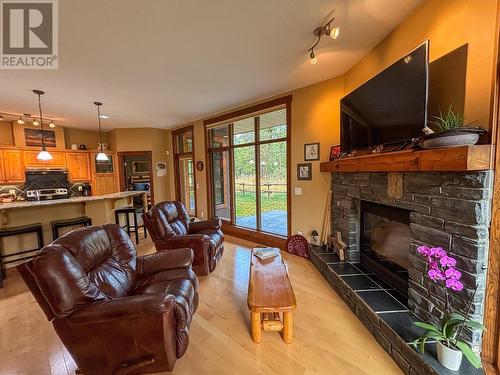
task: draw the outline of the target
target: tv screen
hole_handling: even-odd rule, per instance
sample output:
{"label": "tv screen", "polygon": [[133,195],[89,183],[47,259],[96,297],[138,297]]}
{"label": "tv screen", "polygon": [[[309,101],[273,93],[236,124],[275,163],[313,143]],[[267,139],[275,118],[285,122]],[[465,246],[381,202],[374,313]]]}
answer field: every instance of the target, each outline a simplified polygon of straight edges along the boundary
{"label": "tv screen", "polygon": [[342,152],[349,152],[359,149],[401,142],[423,135],[422,130],[427,120],[428,63],[428,41],[346,96],[341,101],[341,146]]}

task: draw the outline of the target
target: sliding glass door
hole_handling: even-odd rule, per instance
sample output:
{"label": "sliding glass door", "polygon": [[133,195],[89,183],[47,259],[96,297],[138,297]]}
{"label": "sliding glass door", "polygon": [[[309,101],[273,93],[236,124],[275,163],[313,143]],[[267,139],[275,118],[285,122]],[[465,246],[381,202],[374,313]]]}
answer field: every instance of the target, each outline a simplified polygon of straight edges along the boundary
{"label": "sliding glass door", "polygon": [[211,203],[213,215],[221,218],[236,226],[283,236],[288,235],[288,144],[287,107],[281,107],[207,128],[208,133],[211,188]]}

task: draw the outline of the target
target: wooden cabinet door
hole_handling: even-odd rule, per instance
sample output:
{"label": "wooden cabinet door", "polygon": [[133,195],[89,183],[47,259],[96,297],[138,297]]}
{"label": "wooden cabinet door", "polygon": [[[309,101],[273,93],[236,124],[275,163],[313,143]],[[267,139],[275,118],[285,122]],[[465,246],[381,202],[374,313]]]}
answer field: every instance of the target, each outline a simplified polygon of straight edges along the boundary
{"label": "wooden cabinet door", "polygon": [[6,182],[4,166],[3,153],[1,149],[0,152],[0,183],[2,184]]}
{"label": "wooden cabinet door", "polygon": [[90,169],[90,161],[89,154],[82,152],[78,153],[66,153],[66,162],[68,170],[69,180],[73,182],[88,182],[91,180]]}
{"label": "wooden cabinet door", "polygon": [[25,182],[25,172],[24,168],[22,151],[18,150],[3,150],[4,171],[5,175],[5,179],[6,183],[18,184]]}
{"label": "wooden cabinet door", "polygon": [[66,160],[65,153],[60,151],[54,151],[48,150],[54,159],[47,161],[41,161],[37,159],[37,157],[40,151],[35,150],[31,151],[23,151],[24,166],[27,167],[43,168],[45,167],[50,168],[48,167],[59,168],[66,168]]}
{"label": "wooden cabinet door", "polygon": [[103,175],[102,174],[97,176],[96,177],[95,181],[96,195],[103,195],[107,194],[116,193],[117,192],[116,185],[116,178],[115,174]]}

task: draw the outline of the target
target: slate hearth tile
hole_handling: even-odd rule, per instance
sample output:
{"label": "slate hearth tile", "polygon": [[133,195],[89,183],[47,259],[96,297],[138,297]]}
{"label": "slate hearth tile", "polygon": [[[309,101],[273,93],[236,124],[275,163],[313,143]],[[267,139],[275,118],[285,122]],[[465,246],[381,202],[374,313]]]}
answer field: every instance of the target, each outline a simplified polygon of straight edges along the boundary
{"label": "slate hearth tile", "polygon": [[414,325],[414,322],[418,321],[417,317],[413,313],[409,312],[396,312],[394,313],[379,313],[379,317],[385,321],[405,342],[410,342],[417,338],[425,332],[425,330]]}
{"label": "slate hearth tile", "polygon": [[362,272],[357,268],[351,264],[349,263],[328,263],[328,267],[333,270],[333,271],[339,275],[358,274],[362,274]]}
{"label": "slate hearth tile", "polygon": [[345,276],[341,276],[343,281],[345,281],[352,289],[356,291],[361,290],[377,289],[381,289],[382,288],[366,275],[343,275]]}
{"label": "slate hearth tile", "polygon": [[355,267],[362,271],[363,273],[368,275],[373,274],[373,272],[360,263],[352,263]]}
{"label": "slate hearth tile", "polygon": [[385,291],[362,291],[360,292],[356,292],[362,299],[365,303],[369,305],[375,312],[394,311],[403,311],[408,309],[400,303],[398,301]]}
{"label": "slate hearth tile", "polygon": [[323,260],[328,263],[331,263],[340,262],[340,259],[337,254],[332,253],[328,253],[322,254],[321,253],[317,255]]}
{"label": "slate hearth tile", "polygon": [[374,274],[369,274],[369,278],[373,280],[376,283],[381,286],[382,289],[391,289],[392,287],[390,285],[385,282],[380,278]]}
{"label": "slate hearth tile", "polygon": [[393,296],[395,298],[402,304],[405,306],[408,306],[408,298],[397,291],[398,290],[392,289],[394,290],[387,290],[387,292]]}

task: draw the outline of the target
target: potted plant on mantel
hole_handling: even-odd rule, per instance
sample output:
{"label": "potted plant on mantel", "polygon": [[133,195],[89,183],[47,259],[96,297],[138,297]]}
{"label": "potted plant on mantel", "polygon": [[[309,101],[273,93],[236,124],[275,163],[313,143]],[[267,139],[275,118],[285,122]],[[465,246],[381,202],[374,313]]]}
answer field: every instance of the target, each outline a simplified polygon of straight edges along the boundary
{"label": "potted plant on mantel", "polygon": [[430,149],[445,147],[453,147],[474,145],[479,141],[479,137],[486,131],[480,127],[472,127],[470,123],[466,124],[464,123],[465,117],[454,110],[453,106],[451,104],[447,112],[443,114],[440,110],[440,116],[433,116],[434,120],[429,122],[430,127],[425,126],[424,131],[426,134],[422,139],[421,144],[423,148]]}
{"label": "potted plant on mantel", "polygon": [[483,330],[483,325],[473,320],[469,319],[471,307],[477,290],[477,285],[467,306],[465,315],[450,311],[450,307],[448,295],[449,290],[460,292],[465,288],[460,279],[462,275],[456,268],[456,259],[448,255],[444,249],[440,247],[432,248],[425,246],[421,246],[416,249],[419,254],[426,258],[427,264],[427,274],[431,280],[438,284],[441,283],[445,286],[445,294],[446,300],[445,311],[445,315],[441,320],[440,324],[436,325],[423,322],[414,322],[415,325],[426,330],[422,336],[413,341],[413,345],[423,354],[427,340],[435,340],[438,359],[441,364],[447,368],[455,371],[459,369],[464,355],[474,367],[481,368],[481,361],[468,344],[459,338],[464,327],[468,327],[472,329]]}

